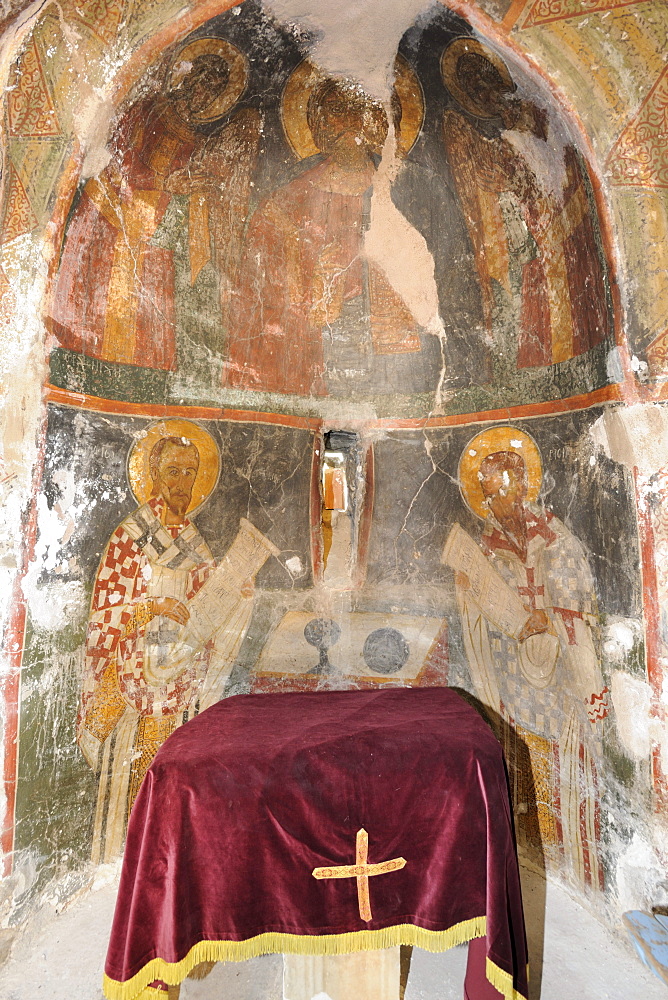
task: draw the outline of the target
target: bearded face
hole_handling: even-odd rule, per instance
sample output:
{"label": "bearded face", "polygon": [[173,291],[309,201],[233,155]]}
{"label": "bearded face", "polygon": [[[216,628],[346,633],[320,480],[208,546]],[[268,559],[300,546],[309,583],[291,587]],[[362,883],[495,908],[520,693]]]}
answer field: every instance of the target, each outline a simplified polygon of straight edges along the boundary
{"label": "bearded face", "polygon": [[521,506],[524,494],[523,485],[513,469],[504,469],[484,476],[481,480],[481,488],[487,504],[498,521],[502,524]]}
{"label": "bearded face", "polygon": [[163,450],[156,468],[152,472],[154,483],[154,494],[162,497],[171,513],[180,518],[185,516],[192,498],[192,494],[199,467],[199,455],[195,445],[176,445],[169,442]]}

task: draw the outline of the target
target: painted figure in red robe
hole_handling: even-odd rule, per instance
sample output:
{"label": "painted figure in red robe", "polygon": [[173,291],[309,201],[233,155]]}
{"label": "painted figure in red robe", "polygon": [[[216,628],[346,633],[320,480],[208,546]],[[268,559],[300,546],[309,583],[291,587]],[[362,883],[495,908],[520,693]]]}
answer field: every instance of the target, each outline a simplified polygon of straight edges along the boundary
{"label": "painted figure in red robe", "polygon": [[241,388],[287,393],[327,395],[323,338],[344,312],[363,315],[364,332],[357,347],[373,355],[392,355],[421,351],[417,326],[410,312],[379,269],[363,259],[362,249],[365,203],[377,167],[373,156],[381,151],[389,127],[382,104],[373,101],[358,88],[327,78],[310,93],[306,118],[315,143],[322,155],[321,160],[278,190],[259,207],[249,227],[236,300],[233,306],[226,383]]}
{"label": "painted figure in red robe", "polygon": [[[102,360],[164,370],[176,368],[175,267],[173,249],[154,239],[174,195],[188,196],[188,243],[191,285],[195,282],[202,268],[213,256],[220,277],[221,303],[229,297],[228,256],[239,257],[238,230],[244,223],[250,176],[246,168],[255,158],[259,136],[259,113],[250,109],[239,110],[224,126],[208,135],[201,126],[222,117],[235,102],[246,83],[243,55],[222,39],[207,38],[188,43],[171,66],[167,92],[154,93],[133,103],[119,118],[111,143],[112,160],[99,176],[87,181],[69,224],[47,323],[62,347]],[[233,173],[236,184],[226,183]]]}

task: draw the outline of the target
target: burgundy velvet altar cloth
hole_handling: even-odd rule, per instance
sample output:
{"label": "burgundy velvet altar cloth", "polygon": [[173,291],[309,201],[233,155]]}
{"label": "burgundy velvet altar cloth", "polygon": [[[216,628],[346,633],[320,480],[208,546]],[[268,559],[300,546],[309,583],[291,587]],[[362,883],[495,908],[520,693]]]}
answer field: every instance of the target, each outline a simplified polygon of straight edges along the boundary
{"label": "burgundy velvet altar cloth", "polygon": [[[202,942],[217,942],[207,957],[232,958],[272,951],[336,953],[408,942],[435,950],[487,933],[489,976],[508,998],[527,997],[527,957],[519,877],[502,751],[495,737],[481,717],[450,688],[390,689],[379,690],[243,695],[221,701],[175,732],[160,749],[144,780],[130,818],[120,888],[106,964],[105,991],[109,997],[131,997],[154,978],[178,983],[196,962],[183,962],[192,950],[203,960]],[[357,830],[368,831],[368,864],[404,857],[406,867],[368,878],[372,920],[360,919],[356,878],[315,879],[313,868],[354,864]],[[237,955],[233,942],[246,942]]]}

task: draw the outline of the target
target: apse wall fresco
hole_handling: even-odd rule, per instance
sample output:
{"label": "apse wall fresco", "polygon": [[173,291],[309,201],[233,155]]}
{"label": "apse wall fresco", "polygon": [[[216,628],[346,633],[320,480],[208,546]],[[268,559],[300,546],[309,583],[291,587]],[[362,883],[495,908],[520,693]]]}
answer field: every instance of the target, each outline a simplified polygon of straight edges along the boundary
{"label": "apse wall fresco", "polygon": [[116,117],[110,140],[112,159],[104,170],[81,185],[70,213],[45,321],[59,343],[51,359],[51,384],[78,392],[142,402],[214,402],[256,408],[268,405],[313,410],[315,396],[373,405],[379,414],[420,415],[438,406],[460,412],[580,394],[608,383],[606,358],[614,342],[608,271],[588,168],[573,135],[553,101],[452,14],[436,13],[427,27],[410,32],[399,50],[391,111],[399,151],[392,201],[422,238],[433,258],[441,329],[426,329],[365,250],[375,175],[389,130],[386,110],[354,85],[324,77],[290,36],[249,5],[215,19],[167,53],[134,90]]}
{"label": "apse wall fresco", "polygon": [[[20,853],[39,843],[45,859],[42,877],[90,858],[109,862],[120,854],[129,809],[150,760],[169,733],[222,696],[245,691],[303,690],[400,684],[451,684],[471,693],[499,730],[511,767],[520,841],[526,859],[598,890],[605,886],[611,824],[630,822],[629,766],[610,714],[610,677],[602,651],[606,637],[619,621],[639,632],[640,592],[629,547],[636,534],[631,484],[611,462],[606,474],[592,468],[591,424],[601,415],[598,409],[478,428],[475,424],[389,432],[373,444],[361,508],[374,511],[369,525],[348,538],[347,565],[360,558],[365,573],[329,582],[322,555],[320,479],[322,438],[315,426],[242,421],[109,416],[52,406],[43,492],[49,507],[73,526],[77,509],[88,512],[85,528],[66,533],[57,565],[46,566],[38,586],[46,602],[59,602],[66,615],[47,637],[44,620],[31,623],[25,662],[16,846]],[[40,693],[55,670],[62,690],[45,723]],[[643,675],[643,650],[630,649],[626,670]],[[480,596],[481,574],[499,590],[494,598]],[[505,594],[505,618],[491,605]],[[81,811],[68,839],[74,805]],[[341,542],[340,528],[328,554]]]}
{"label": "apse wall fresco", "polygon": [[[609,812],[610,798],[631,801],[623,789],[631,767],[610,715],[609,674],[602,647],[610,630],[639,621],[641,606],[634,556],[622,551],[635,535],[632,482],[613,465],[593,471],[590,427],[599,415],[596,410],[536,420],[491,425],[481,430],[471,426],[392,434],[377,450],[376,501],[377,520],[371,538],[368,579],[371,593],[397,593],[410,588],[421,591],[422,606],[445,605],[448,623],[448,683],[466,689],[493,712],[511,767],[518,837],[530,861],[560,870],[567,868],[588,886],[605,884],[607,823],[617,824],[619,817]],[[410,469],[423,480],[416,493],[406,493],[396,469]],[[644,676],[642,647],[629,648],[625,669]]]}
{"label": "apse wall fresco", "polygon": [[[630,749],[610,696],[613,674],[648,683],[645,622],[654,600],[650,576],[642,603],[640,566],[648,545],[630,471],[601,453],[594,427],[626,394],[637,391],[625,354],[609,227],[593,153],[545,84],[518,59],[439,4],[400,41],[390,104],[373,100],[356,82],[328,76],[308,58],[312,40],[247,0],[158,51],[115,110],[104,157],[58,200],[43,317],[49,340],[42,478],[35,492],[27,622],[20,636],[22,657],[16,824],[5,839],[31,890],[18,903],[19,916],[44,892],[71,893],[122,850],[127,813],[154,753],[174,729],[221,697],[243,692],[450,684],[484,710],[507,750],[520,850],[526,863],[558,874],[602,906],[615,896],[618,864],[636,831],[648,829],[648,793],[659,789],[657,765]],[[11,126],[51,143],[52,172],[30,174],[46,206],[66,150],[60,106],[43,98],[58,74],[42,72],[57,20],[49,14],[21,58],[21,100],[42,109],[31,125],[17,102]],[[423,275],[397,283],[367,246],[381,187],[390,181],[391,204],[412,235],[398,247],[419,246],[433,266],[433,289]],[[108,18],[87,25],[99,46],[117,30]],[[439,314],[428,323],[416,305],[433,291]],[[489,3],[500,19],[517,5]],[[30,65],[39,86],[25,90]],[[526,27],[536,30],[538,4]]]}
{"label": "apse wall fresco", "polygon": [[[83,794],[95,808],[79,829],[79,816],[72,837],[95,862],[110,862],[121,853],[128,812],[145,772],[159,746],[174,728],[219,699],[235,679],[231,676],[244,642],[253,640],[255,607],[277,591],[291,593],[312,587],[309,496],[312,476],[314,436],[310,427],[228,421],[198,423],[182,418],[155,420],[79,413],[55,406],[50,411],[44,493],[49,509],[69,519],[76,508],[87,511],[95,528],[69,533],[60,551],[60,561],[37,583],[48,602],[60,602],[67,624],[44,646],[44,622],[37,621],[25,663],[26,704],[22,719],[21,791],[18,798],[17,846],[42,843],[48,868],[61,860],[51,838],[61,843],[71,821],[53,806],[68,788],[64,801]],[[41,723],[40,685],[56,668],[71,718],[61,719],[62,705],[54,706],[57,741]],[[66,760],[56,765],[60,747],[67,747]],[[68,840],[70,862],[78,863]],[[53,770],[44,767],[53,758]]]}

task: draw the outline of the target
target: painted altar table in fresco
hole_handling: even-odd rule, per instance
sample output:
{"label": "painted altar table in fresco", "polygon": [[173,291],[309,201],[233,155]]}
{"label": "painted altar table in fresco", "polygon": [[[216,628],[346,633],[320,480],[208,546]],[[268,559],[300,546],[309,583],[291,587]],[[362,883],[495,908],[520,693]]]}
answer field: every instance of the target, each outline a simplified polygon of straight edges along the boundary
{"label": "painted altar table in fresco", "polygon": [[408,943],[436,952],[473,939],[485,938],[487,980],[508,1000],[527,997],[527,957],[519,878],[502,749],[481,717],[450,688],[392,689],[381,691],[340,691],[234,696],[216,704],[174,733],[157,755],[143,783],[130,819],[123,870],[105,970],[104,989],[109,1000],[133,1000],[151,985],[178,984],[202,962],[240,960],[272,952],[323,955],[376,950]]}

